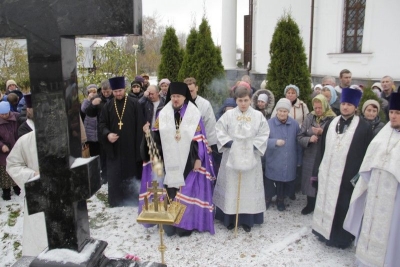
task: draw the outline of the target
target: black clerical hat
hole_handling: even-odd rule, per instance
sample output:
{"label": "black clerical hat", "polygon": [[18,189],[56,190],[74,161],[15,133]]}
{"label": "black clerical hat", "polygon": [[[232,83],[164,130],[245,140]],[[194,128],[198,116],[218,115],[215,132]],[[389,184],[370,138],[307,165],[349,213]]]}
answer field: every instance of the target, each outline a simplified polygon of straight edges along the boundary
{"label": "black clerical hat", "polygon": [[357,89],[347,88],[343,88],[342,90],[341,99],[341,103],[345,103],[344,102],[352,104],[356,107],[358,107],[359,104],[361,99],[362,93],[362,91]]}
{"label": "black clerical hat", "polygon": [[191,101],[194,105],[195,103],[191,96],[190,91],[186,83],[180,82],[171,82],[169,86],[167,94],[165,103],[168,103],[170,100],[171,99],[171,95],[176,94],[178,94],[186,97],[185,102]]}
{"label": "black clerical hat", "polygon": [[114,77],[109,79],[110,86],[112,90],[125,89],[125,77]]}
{"label": "black clerical hat", "polygon": [[397,93],[393,92],[390,97],[389,106],[389,110],[400,110],[400,94],[398,91]]}
{"label": "black clerical hat", "polygon": [[24,95],[24,97],[27,109],[28,108],[32,108],[32,101],[31,94],[28,94]]}

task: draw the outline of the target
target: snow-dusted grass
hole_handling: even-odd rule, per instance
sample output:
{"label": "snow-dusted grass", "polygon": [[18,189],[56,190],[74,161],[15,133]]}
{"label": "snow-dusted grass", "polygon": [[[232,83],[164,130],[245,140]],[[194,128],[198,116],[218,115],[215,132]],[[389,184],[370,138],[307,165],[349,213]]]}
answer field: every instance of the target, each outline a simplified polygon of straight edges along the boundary
{"label": "snow-dusted grass", "polygon": [[[321,243],[311,232],[312,215],[303,216],[300,212],[306,201],[304,196],[298,195],[296,201],[286,200],[287,208],[285,212],[279,212],[273,204],[264,215],[264,224],[253,227],[251,233],[247,233],[240,227],[238,231],[238,237],[234,239],[234,232],[226,229],[219,221],[215,221],[216,235],[195,232],[189,237],[180,238],[176,236],[170,237],[165,236],[164,241],[167,248],[165,259],[169,266],[216,266],[220,267],[247,266],[354,266],[355,256],[355,248],[344,250],[328,247]],[[106,203],[107,185],[103,185],[99,192],[88,201],[91,232],[91,237],[109,242],[105,252],[106,256],[113,258],[123,257],[129,253],[139,256],[144,261],[161,261],[159,250],[159,233],[156,227],[146,229],[136,222],[137,214],[137,207],[130,207],[110,208]],[[2,230],[0,236],[0,266],[11,266],[21,255],[23,215],[23,198],[13,195],[12,200],[6,202],[0,199],[0,225]]]}

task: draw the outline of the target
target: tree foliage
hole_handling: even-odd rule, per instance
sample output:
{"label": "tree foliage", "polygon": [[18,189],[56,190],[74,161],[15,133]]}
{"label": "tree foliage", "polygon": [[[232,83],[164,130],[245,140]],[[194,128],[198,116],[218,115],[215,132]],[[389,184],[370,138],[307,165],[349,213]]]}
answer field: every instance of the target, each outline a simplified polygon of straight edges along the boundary
{"label": "tree foliage", "polygon": [[9,39],[1,39],[0,42],[0,89],[5,91],[5,87],[7,80],[11,79],[15,80],[21,90],[28,91],[30,86],[29,73],[29,68],[28,61],[27,52],[26,48],[22,47],[14,40],[7,38]]}
{"label": "tree foliage", "polygon": [[196,76],[195,69],[195,63],[194,58],[196,49],[196,45],[198,36],[198,31],[194,28],[192,28],[188,36],[186,43],[186,47],[181,67],[179,71],[178,78],[179,81],[183,81],[184,79],[188,77],[192,77]]}
{"label": "tree foliage", "polygon": [[102,80],[117,76],[125,76],[129,80],[133,80],[135,75],[135,57],[124,49],[123,46],[114,41],[110,41],[102,47],[97,47],[93,52],[94,56],[93,63],[93,69],[88,70],[84,65],[84,61],[85,55],[82,47],[78,47],[77,59],[78,71],[79,84],[83,86],[83,88],[90,84],[100,84]]}
{"label": "tree foliage", "polygon": [[[199,94],[206,97],[210,98],[218,94],[218,90],[221,90],[221,84],[226,84],[225,76],[225,72],[222,64],[222,60],[220,51],[214,44],[212,39],[211,30],[207,20],[203,17],[201,24],[200,24],[195,47],[195,53],[193,59],[194,64],[193,68],[199,89]],[[222,89],[225,90],[226,86]]]}
{"label": "tree foliage", "polygon": [[182,55],[177,36],[174,27],[167,27],[166,32],[164,36],[161,48],[161,62],[158,69],[158,79],[167,78],[172,82],[178,81],[178,74],[181,66],[182,60]]}
{"label": "tree foliage", "polygon": [[290,14],[285,14],[278,20],[270,46],[270,61],[267,72],[268,89],[272,91],[275,97],[276,101],[284,97],[284,89],[287,85],[292,84],[297,85],[300,90],[300,98],[306,103],[308,107],[311,107],[311,98],[310,100],[311,88],[310,75],[307,64],[307,58],[302,38],[301,38],[298,26],[291,16]]}

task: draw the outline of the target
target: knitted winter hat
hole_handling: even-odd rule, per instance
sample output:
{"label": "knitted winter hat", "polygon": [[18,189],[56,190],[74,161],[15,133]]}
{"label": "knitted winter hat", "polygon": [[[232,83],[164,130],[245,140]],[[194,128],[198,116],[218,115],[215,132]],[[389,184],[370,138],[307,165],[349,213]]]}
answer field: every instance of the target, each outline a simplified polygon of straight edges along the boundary
{"label": "knitted winter hat", "polygon": [[275,109],[278,111],[281,108],[283,108],[289,111],[287,112],[290,112],[290,110],[292,106],[292,105],[289,99],[285,98],[281,98],[276,105]]}
{"label": "knitted winter hat", "polygon": [[378,101],[371,99],[366,101],[365,101],[362,107],[362,113],[364,113],[366,108],[370,105],[371,105],[371,104],[376,106],[378,110],[378,114],[380,111],[380,105]]}
{"label": "knitted winter hat", "polygon": [[285,87],[284,91],[284,95],[286,95],[287,91],[290,89],[294,89],[296,92],[298,98],[300,96],[300,92],[298,87],[296,85],[290,84],[289,85]]}

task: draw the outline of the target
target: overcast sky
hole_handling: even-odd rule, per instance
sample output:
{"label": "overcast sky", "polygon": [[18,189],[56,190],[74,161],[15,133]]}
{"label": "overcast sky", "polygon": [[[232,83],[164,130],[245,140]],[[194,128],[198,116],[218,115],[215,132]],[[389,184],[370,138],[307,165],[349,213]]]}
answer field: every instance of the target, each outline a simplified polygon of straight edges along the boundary
{"label": "overcast sky", "polygon": [[[221,44],[221,34],[222,0],[142,0],[143,16],[153,16],[153,14],[158,14],[161,24],[175,27],[176,33],[183,32],[188,33],[195,20],[197,30],[205,11],[205,13],[210,25],[214,42],[217,46]],[[237,0],[237,43],[238,47],[243,48],[243,16],[248,14],[248,0]]]}

